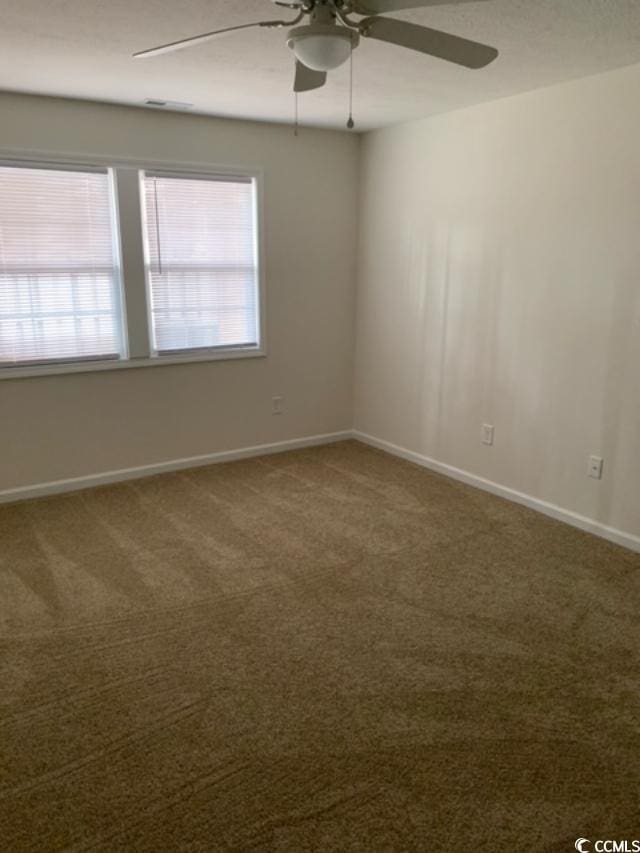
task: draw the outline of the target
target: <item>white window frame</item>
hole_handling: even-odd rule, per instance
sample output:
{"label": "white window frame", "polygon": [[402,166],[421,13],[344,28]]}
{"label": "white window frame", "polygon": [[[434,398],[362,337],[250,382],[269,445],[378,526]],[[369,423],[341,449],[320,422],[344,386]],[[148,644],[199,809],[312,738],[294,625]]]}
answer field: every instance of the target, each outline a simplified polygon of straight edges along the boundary
{"label": "white window frame", "polygon": [[260,274],[259,232],[260,230],[259,219],[257,182],[254,176],[236,172],[232,173],[190,172],[171,170],[147,169],[139,172],[139,191],[141,200],[145,257],[147,315],[151,341],[153,337],[151,332],[152,318],[152,288],[147,236],[148,223],[145,207],[145,177],[166,178],[180,180],[196,180],[204,182],[210,181],[214,182],[235,181],[252,186],[253,196],[253,221],[255,229],[254,238],[254,256],[256,260],[256,274],[257,340],[255,344],[239,344],[224,346],[187,347],[182,350],[164,351],[155,351],[152,347],[151,357],[163,360],[176,357],[201,354],[205,356],[209,353],[221,352],[225,353],[259,347],[262,333],[259,322],[261,301],[258,283]]}
{"label": "white window frame", "polygon": [[[124,338],[128,343],[126,354],[121,359],[55,362],[39,365],[14,366],[0,369],[0,380],[141,368],[262,357],[266,357],[265,247],[263,197],[264,176],[261,167],[223,166],[206,163],[188,163],[137,158],[89,157],[85,154],[64,154],[41,151],[20,151],[0,149],[0,164],[28,167],[30,164],[49,165],[53,168],[108,168],[113,174],[115,205],[115,228],[114,241],[119,249],[122,286]],[[258,341],[255,345],[216,348],[164,355],[153,354],[151,350],[149,298],[147,288],[143,225],[143,201],[141,191],[141,174],[145,171],[163,171],[181,177],[218,178],[247,178],[253,180],[255,187],[255,218],[256,226]]]}

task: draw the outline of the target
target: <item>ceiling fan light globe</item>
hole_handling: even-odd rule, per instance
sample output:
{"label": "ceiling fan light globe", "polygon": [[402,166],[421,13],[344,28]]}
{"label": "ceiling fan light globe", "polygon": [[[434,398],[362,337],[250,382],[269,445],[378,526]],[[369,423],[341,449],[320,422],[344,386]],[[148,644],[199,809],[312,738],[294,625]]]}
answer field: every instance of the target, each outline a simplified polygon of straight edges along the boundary
{"label": "ceiling fan light globe", "polygon": [[348,60],[357,35],[346,28],[334,26],[312,25],[295,28],[289,32],[287,44],[293,51],[297,59],[308,68],[317,71],[330,71],[340,66]]}

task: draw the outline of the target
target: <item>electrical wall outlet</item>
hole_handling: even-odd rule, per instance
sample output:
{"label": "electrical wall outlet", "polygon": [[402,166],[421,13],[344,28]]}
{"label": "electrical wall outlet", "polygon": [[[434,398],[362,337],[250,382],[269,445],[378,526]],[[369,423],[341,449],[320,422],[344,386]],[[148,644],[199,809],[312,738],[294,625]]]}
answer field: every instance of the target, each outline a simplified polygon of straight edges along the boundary
{"label": "electrical wall outlet", "polygon": [[272,399],[272,415],[281,415],[284,411],[284,396],[274,396]]}
{"label": "electrical wall outlet", "polygon": [[588,476],[598,480],[602,479],[603,471],[603,458],[596,456],[590,456],[588,464]]}
{"label": "electrical wall outlet", "polygon": [[495,430],[493,425],[487,424],[482,424],[482,443],[486,445],[494,445],[494,434]]}

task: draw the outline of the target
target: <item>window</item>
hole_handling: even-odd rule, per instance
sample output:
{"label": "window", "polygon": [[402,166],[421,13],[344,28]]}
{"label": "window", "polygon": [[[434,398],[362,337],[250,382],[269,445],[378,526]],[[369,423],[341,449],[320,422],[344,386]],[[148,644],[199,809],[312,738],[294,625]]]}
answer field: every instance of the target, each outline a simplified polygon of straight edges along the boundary
{"label": "window", "polygon": [[181,176],[164,173],[145,172],[142,178],[145,227],[147,280],[152,344],[152,351],[158,355],[221,348],[258,346],[259,341],[258,314],[258,265],[257,258],[255,182],[252,178]]}
{"label": "window", "polygon": [[72,170],[68,168],[0,165],[0,368],[71,361],[117,359],[125,354],[125,338],[123,332],[119,265],[115,248],[114,208],[111,175],[107,169]]}
{"label": "window", "polygon": [[83,165],[58,161],[0,161],[0,380],[24,376],[154,366],[168,363],[264,356],[258,203],[259,177],[255,174],[175,172],[170,164],[156,164],[154,170],[145,170],[145,163]]}

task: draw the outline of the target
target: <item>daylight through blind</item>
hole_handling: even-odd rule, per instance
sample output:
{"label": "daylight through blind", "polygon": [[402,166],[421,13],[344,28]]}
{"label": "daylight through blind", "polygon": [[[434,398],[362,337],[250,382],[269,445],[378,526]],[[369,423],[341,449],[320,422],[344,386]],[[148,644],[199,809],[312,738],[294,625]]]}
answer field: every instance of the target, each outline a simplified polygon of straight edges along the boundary
{"label": "daylight through blind", "polygon": [[113,206],[110,177],[107,170],[77,171],[49,168],[0,166],[0,367],[51,362],[117,358],[124,354],[119,270],[114,249]]}
{"label": "daylight through blind", "polygon": [[160,353],[225,347],[257,345],[258,341],[258,276],[256,250],[255,187],[252,179],[232,178],[207,179],[178,177],[146,173],[144,179],[147,255],[154,351]]}

